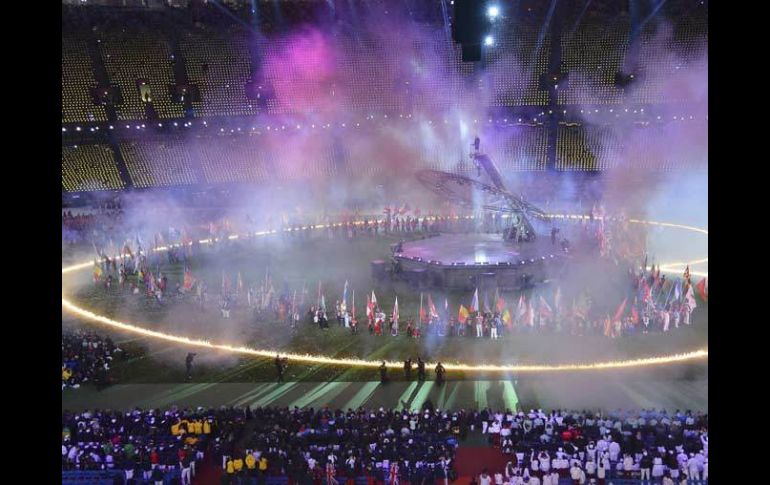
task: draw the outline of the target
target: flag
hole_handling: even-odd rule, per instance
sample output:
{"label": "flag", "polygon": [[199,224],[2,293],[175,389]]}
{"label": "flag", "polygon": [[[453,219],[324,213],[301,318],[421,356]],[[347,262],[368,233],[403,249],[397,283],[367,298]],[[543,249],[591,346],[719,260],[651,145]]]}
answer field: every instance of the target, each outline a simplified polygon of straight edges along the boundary
{"label": "flag", "polygon": [[227,294],[229,291],[230,287],[230,283],[228,279],[226,278],[224,270],[223,269],[222,276],[222,294]]}
{"label": "flag", "polygon": [[561,292],[560,287],[557,287],[557,288],[554,295],[554,306],[556,313],[560,313],[562,295]]}
{"label": "flag", "polygon": [[511,327],[512,325],[512,319],[510,313],[508,309],[504,309],[503,313],[502,314],[502,320],[505,324],[506,326]]}
{"label": "flag", "polygon": [[689,265],[687,265],[683,275],[683,277],[685,281],[685,286],[687,286],[691,283],[690,280],[691,273],[690,275]]}
{"label": "flag", "polygon": [[375,307],[377,306],[377,300],[374,292],[372,289],[371,302],[372,306]]}
{"label": "flag", "polygon": [[324,295],[321,295],[320,301],[320,305],[319,305],[322,311],[325,311],[326,309],[325,300]]}
{"label": "flag", "polygon": [[627,302],[627,298],[625,298],[618,308],[614,315],[613,320],[611,321],[615,322],[620,320],[623,316]]}
{"label": "flag", "polygon": [[347,305],[347,299],[348,285],[348,281],[346,280],[344,285],[342,302],[346,305]]}
{"label": "flag", "polygon": [[632,321],[635,325],[639,323],[640,319],[636,306],[637,305],[634,305],[631,310],[631,317]]}
{"label": "flag", "polygon": [[448,299],[446,296],[445,298],[445,306],[444,304],[445,313],[448,317],[449,311]]}
{"label": "flag", "polygon": [[189,269],[185,267],[183,283],[183,288],[186,290],[190,290],[192,287],[195,281]]}
{"label": "flag", "polygon": [[516,317],[519,321],[520,320],[525,316],[526,310],[524,295],[522,294],[520,297],[517,307],[517,312]]}
{"label": "flag", "polygon": [[531,326],[534,326],[534,310],[532,306],[531,301],[526,302],[526,310],[524,315],[525,323]]}
{"label": "flag", "polygon": [[696,286],[699,295],[703,301],[707,301],[707,279],[705,276]]}
{"label": "flag", "polygon": [[505,307],[505,303],[503,299],[500,295],[498,290],[500,289],[496,288],[495,301],[495,307],[497,312],[502,312]]}
{"label": "flag", "polygon": [[461,303],[458,316],[458,321],[463,324],[465,323],[469,316],[469,312]]}
{"label": "flag", "polygon": [[648,262],[648,257],[646,253],[645,255],[643,265],[643,272],[645,272],[646,274]]}
{"label": "flag", "polygon": [[429,313],[432,318],[438,318],[438,313],[436,308],[432,300],[432,298],[430,294],[429,293],[428,302]]}
{"label": "flag", "polygon": [[478,312],[479,310],[479,305],[478,288],[476,288],[472,301],[470,308],[470,312]]}
{"label": "flag", "polygon": [[694,292],[692,287],[693,286],[689,285],[685,295],[685,301],[691,311],[695,309],[697,306],[694,296]]}
{"label": "flag", "polygon": [[397,295],[394,302],[393,319],[394,325],[397,325],[399,316],[398,304]]}
{"label": "flag", "polygon": [[674,299],[675,301],[679,301],[681,297],[681,281],[677,280],[674,287]]}
{"label": "flag", "polygon": [[421,291],[420,296],[420,305],[419,309],[418,316],[419,323],[424,323],[422,322],[427,321],[427,315],[424,309],[423,304],[423,294]]}
{"label": "flag", "polygon": [[96,261],[94,263],[94,269],[93,278],[95,282],[99,281],[100,280],[103,273],[103,271],[100,264]]}
{"label": "flag", "polygon": [[643,281],[642,292],[642,299],[644,302],[648,302],[652,300],[651,287],[647,284],[647,280]]}
{"label": "flag", "polygon": [[373,306],[371,300],[371,299],[368,294],[367,297],[366,314],[367,318],[371,318],[373,314]]}
{"label": "flag", "polygon": [[238,272],[237,279],[237,290],[239,293],[243,291],[243,283],[240,272]]}
{"label": "flag", "polygon": [[603,334],[607,337],[611,337],[612,335],[612,322],[609,316],[607,313],[604,324],[604,329]]}
{"label": "flag", "polygon": [[545,317],[547,318],[552,316],[553,312],[551,308],[541,294],[539,297],[539,313],[541,317]]}
{"label": "flag", "polygon": [[487,292],[485,290],[484,297],[484,311],[485,313],[489,313],[491,311],[489,303],[488,298]]}
{"label": "flag", "polygon": [[356,311],[355,310],[355,290],[352,290],[352,299],[351,312],[350,312],[352,317],[355,318]]}

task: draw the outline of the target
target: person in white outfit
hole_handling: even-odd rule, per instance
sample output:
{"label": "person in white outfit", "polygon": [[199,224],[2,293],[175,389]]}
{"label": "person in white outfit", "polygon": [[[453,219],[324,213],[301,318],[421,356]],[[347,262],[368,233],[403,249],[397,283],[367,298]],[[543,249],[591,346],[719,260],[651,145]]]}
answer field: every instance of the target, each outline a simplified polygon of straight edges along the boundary
{"label": "person in white outfit", "polygon": [[700,473],[699,464],[697,459],[693,453],[690,453],[690,457],[687,463],[687,468],[688,476],[690,481],[695,481],[700,480]]}

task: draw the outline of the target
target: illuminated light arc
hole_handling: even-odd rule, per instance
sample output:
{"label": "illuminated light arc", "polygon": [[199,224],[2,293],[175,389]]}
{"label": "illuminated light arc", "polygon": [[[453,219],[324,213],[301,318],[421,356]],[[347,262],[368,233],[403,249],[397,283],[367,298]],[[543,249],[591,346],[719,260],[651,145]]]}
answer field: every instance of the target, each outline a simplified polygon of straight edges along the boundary
{"label": "illuminated light arc", "polygon": [[[118,321],[82,308],[62,296],[62,309],[74,315],[120,330],[143,336],[184,345],[205,348],[243,355],[267,358],[280,354],[296,362],[352,367],[364,367],[375,368],[380,366],[382,362],[351,358],[337,358],[319,355],[287,353],[277,350],[257,349],[245,346],[235,346],[151,330],[134,324]],[[555,372],[601,370],[632,368],[679,363],[708,358],[708,349],[699,349],[693,351],[670,355],[646,357],[626,360],[589,363],[561,364],[523,364],[511,365],[447,363],[442,364],[447,370],[473,372]],[[628,222],[677,228],[699,232],[707,235],[709,231],[690,226],[652,221],[642,221],[630,219]],[[94,262],[89,261],[75,264],[62,268],[63,275],[92,267]],[[669,268],[673,266],[703,263],[709,259],[704,259],[681,263],[662,263],[660,268]],[[581,219],[588,216],[578,215],[555,214],[550,217]],[[385,361],[387,368],[403,368],[402,362]],[[251,234],[257,236],[276,234],[278,230],[270,230]],[[211,244],[210,238],[198,241],[202,244]],[[169,247],[164,246],[154,249],[158,251],[167,251]],[[707,273],[690,272],[693,274],[707,276]],[[324,225],[314,225],[314,229],[327,227]],[[236,234],[227,239],[239,239]],[[363,221],[356,221],[357,226]],[[176,248],[181,245],[171,245]]]}

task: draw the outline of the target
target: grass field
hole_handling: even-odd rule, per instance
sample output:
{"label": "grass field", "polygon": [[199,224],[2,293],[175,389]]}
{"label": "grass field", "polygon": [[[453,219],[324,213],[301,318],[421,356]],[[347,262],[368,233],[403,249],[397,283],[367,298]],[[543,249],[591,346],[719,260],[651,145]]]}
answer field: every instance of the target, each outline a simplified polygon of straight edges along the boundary
{"label": "grass field", "polygon": [[[596,336],[547,335],[515,333],[496,341],[487,339],[430,337],[417,340],[405,337],[371,336],[364,328],[357,336],[331,322],[332,329],[321,330],[303,320],[303,324],[295,333],[283,323],[255,317],[245,306],[235,309],[230,320],[222,320],[218,307],[218,296],[223,270],[234,284],[239,271],[246,285],[259,285],[269,267],[276,292],[286,285],[291,290],[307,287],[308,304],[315,301],[320,280],[329,309],[341,297],[344,283],[348,281],[351,294],[354,289],[358,316],[363,317],[367,294],[374,290],[381,306],[389,313],[397,295],[402,322],[409,316],[416,317],[420,299],[419,293],[399,284],[376,285],[370,276],[369,261],[376,259],[385,259],[395,238],[361,239],[351,242],[317,237],[304,241],[276,236],[245,242],[230,242],[198,254],[189,265],[195,277],[207,281],[212,302],[204,311],[189,301],[169,301],[162,305],[144,296],[133,296],[115,286],[110,292],[90,282],[91,272],[86,270],[66,279],[65,289],[82,307],[113,318],[176,334],[259,348],[342,357],[399,360],[419,355],[430,361],[477,363],[568,363],[616,360],[684,352],[708,347],[708,311],[702,302],[694,315],[695,325],[665,334],[637,335],[619,339]],[[130,358],[113,366],[113,376],[120,383],[178,383],[184,381],[184,356],[190,349],[127,334],[114,334],[114,339],[127,350]],[[214,352],[197,352],[194,382],[225,383],[272,381],[276,377],[271,359],[245,358]],[[376,370],[290,363],[285,378],[290,381],[371,381],[377,378]],[[702,373],[704,363],[651,370],[658,379],[678,379],[691,372]],[[453,314],[461,303],[468,306],[472,294],[456,293],[447,295],[432,293],[435,305],[441,309],[446,295]],[[171,288],[182,279],[183,266],[163,264],[160,268],[169,278]],[[499,379],[506,376],[451,372],[447,377],[452,380],[477,379]],[[512,308],[518,298],[518,294],[502,294]],[[64,326],[83,324],[63,314]],[[390,372],[394,379],[401,379],[401,372]],[[100,326],[100,333],[111,333]]]}

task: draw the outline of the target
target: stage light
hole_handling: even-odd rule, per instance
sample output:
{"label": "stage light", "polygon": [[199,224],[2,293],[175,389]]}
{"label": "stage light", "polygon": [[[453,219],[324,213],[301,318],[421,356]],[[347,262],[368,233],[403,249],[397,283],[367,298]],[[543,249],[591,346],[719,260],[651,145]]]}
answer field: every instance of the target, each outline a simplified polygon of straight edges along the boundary
{"label": "stage light", "polygon": [[484,41],[484,45],[487,46],[492,46],[494,43],[494,38],[490,35],[489,35],[485,37]]}
{"label": "stage light", "polygon": [[79,127],[76,127],[76,131],[79,131],[77,132],[81,131],[81,127],[77,126]]}
{"label": "stage light", "polygon": [[495,5],[491,5],[493,6],[488,7],[487,12],[488,17],[493,20],[499,16],[499,7]]}

